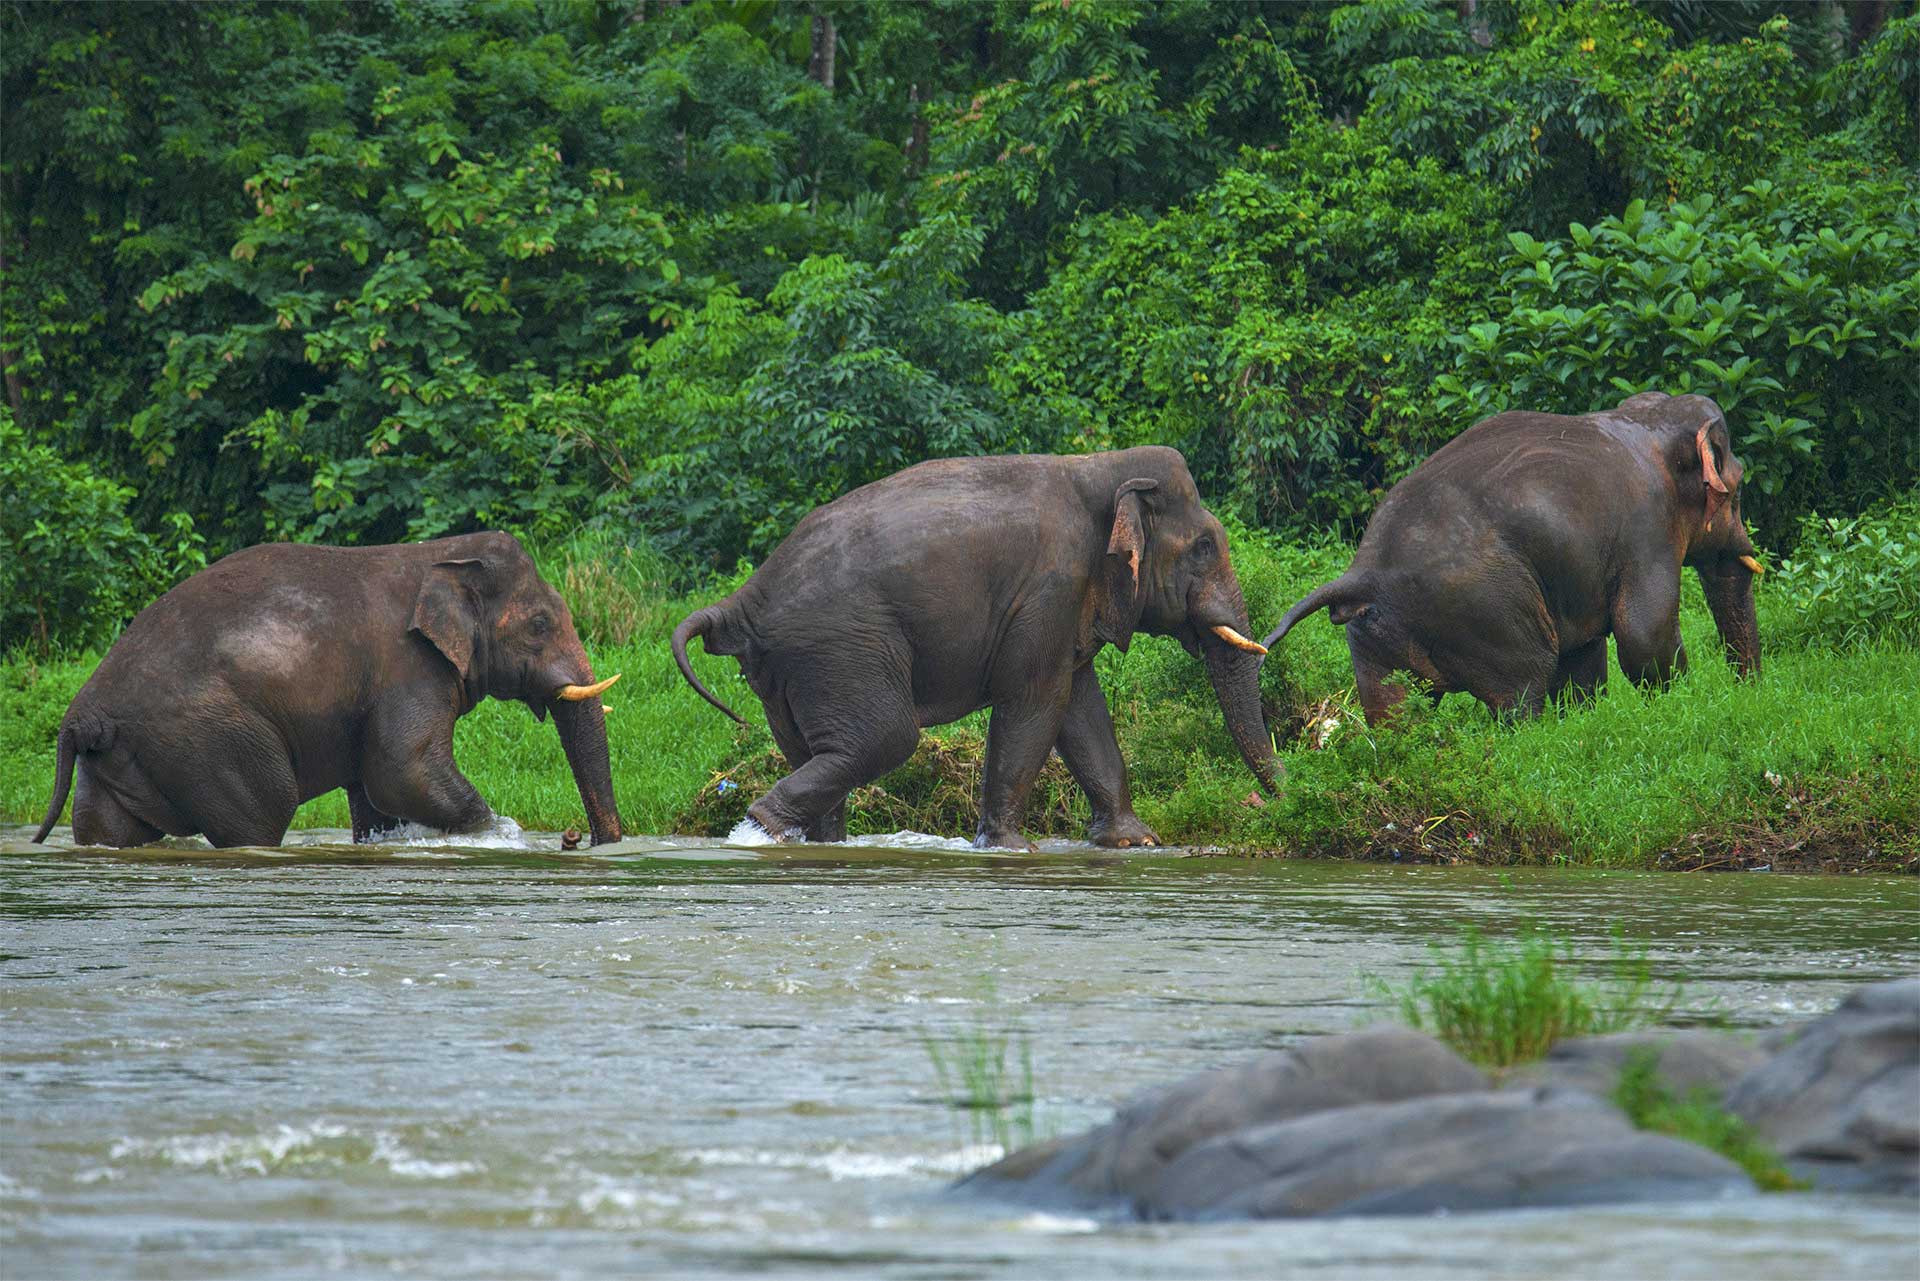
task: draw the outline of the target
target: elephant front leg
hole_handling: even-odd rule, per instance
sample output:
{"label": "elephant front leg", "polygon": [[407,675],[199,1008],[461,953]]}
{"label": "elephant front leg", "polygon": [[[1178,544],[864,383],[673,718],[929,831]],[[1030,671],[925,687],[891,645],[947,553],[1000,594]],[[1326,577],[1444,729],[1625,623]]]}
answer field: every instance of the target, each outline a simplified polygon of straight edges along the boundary
{"label": "elephant front leg", "polygon": [[379,810],[369,798],[363,785],[357,779],[346,787],[352,826],[353,842],[357,844],[370,843],[375,834],[387,831],[397,826],[400,820]]}
{"label": "elephant front leg", "polygon": [[1017,702],[996,702],[989,721],[979,823],[974,843],[976,848],[1008,848],[1032,851],[1036,849],[1022,834],[1021,827],[1030,791],[1060,735],[1068,707],[1069,683],[1062,679],[1057,689]]}
{"label": "elephant front leg", "polygon": [[1107,704],[1091,662],[1075,672],[1067,709],[1057,740],[1058,751],[1089,801],[1091,813],[1087,836],[1094,844],[1111,848],[1159,845],[1159,837],[1132,812],[1127,765],[1119,749]]}
{"label": "elephant front leg", "polygon": [[424,725],[400,710],[378,715],[360,764],[360,779],[370,806],[381,814],[450,832],[475,832],[488,828],[495,814],[472,783],[459,770],[452,756],[452,722]]}

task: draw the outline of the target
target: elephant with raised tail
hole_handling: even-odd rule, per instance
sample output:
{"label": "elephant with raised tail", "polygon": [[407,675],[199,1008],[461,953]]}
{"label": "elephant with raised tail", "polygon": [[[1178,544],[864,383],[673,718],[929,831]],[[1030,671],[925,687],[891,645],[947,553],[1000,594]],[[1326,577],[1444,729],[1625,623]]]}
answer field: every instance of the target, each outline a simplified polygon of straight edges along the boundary
{"label": "elephant with raised tail", "polygon": [[976,845],[1029,849],[1020,829],[1029,792],[1050,751],[1057,749],[1091,803],[1090,840],[1112,848],[1159,843],[1132,810],[1126,764],[1091,660],[1105,643],[1125,650],[1136,633],[1171,635],[1205,662],[1229,730],[1256,779],[1276,790],[1280,773],[1262,715],[1257,677],[1262,648],[1247,639],[1248,619],[1221,524],[1206,510],[1178,451],[1153,447],[1086,456],[1010,456],[929,461],[863,487],[808,514],[736,593],[687,617],[672,636],[682,674],[710,703],[740,720],[693,675],[685,646],[702,636],[709,652],[737,657],[792,772],[751,805],[748,816],[779,840],[841,841],[848,792],[905,762],[922,730],[991,706]]}
{"label": "elephant with raised tail", "polygon": [[1639,683],[1663,686],[1687,661],[1678,626],[1681,567],[1694,567],[1729,658],[1743,677],[1761,667],[1752,580],[1763,571],[1739,511],[1743,464],[1733,455],[1721,407],[1705,396],[1634,395],[1613,410],[1573,417],[1515,410],[1482,420],[1442,447],[1388,493],[1367,527],[1350,569],[1296,603],[1264,643],[1274,647],[1300,619],[1324,608],[1346,631],[1359,696],[1369,723],[1377,723],[1406,693],[1388,674],[1409,671],[1429,681],[1434,694],[1465,690],[1499,714],[1535,715],[1555,694],[1590,695],[1604,683],[1610,634],[1624,672]]}
{"label": "elephant with raised tail", "polygon": [[270,543],[234,553],[181,583],[136,616],[75,698],[59,727],[55,791],[36,841],[45,840],[77,779],[72,822],[77,844],[125,847],[198,832],[218,847],[279,844],[300,802],[345,787],[357,842],[406,819],[457,833],[483,830],[493,811],[452,759],[453,724],[486,696],[521,701],[541,720],[552,713],[597,845],[621,838],[600,693],[618,677],[596,682],[567,607],[512,536],[490,531],[414,544],[360,548]]}

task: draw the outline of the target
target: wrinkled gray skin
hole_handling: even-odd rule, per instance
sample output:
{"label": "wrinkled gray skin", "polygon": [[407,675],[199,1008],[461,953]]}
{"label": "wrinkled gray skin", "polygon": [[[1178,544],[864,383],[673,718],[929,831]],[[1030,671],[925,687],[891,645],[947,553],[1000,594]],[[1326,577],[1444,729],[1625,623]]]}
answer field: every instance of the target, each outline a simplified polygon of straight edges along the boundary
{"label": "wrinkled gray skin", "polygon": [[1388,674],[1407,670],[1430,681],[1435,695],[1465,690],[1499,714],[1535,715],[1555,695],[1590,696],[1605,683],[1608,634],[1614,637],[1621,668],[1636,682],[1664,687],[1688,663],[1678,628],[1681,566],[1696,570],[1729,659],[1744,677],[1759,673],[1760,657],[1752,584],[1758,562],[1740,516],[1741,463],[1732,455],[1724,414],[1710,398],[1648,392],[1630,398],[1611,411],[1576,417],[1513,411],[1481,421],[1441,448],[1390,491],[1371,520],[1349,571],[1295,604],[1265,643],[1276,645],[1297,622],[1323,607],[1346,631],[1360,699],[1370,724],[1377,723],[1406,693]]}
{"label": "wrinkled gray skin", "polygon": [[415,544],[360,549],[273,543],[236,552],[174,587],[135,618],[73,701],[60,727],[55,792],[37,841],[57,822],[78,767],[72,822],[77,843],[122,847],[201,832],[216,846],[279,844],[298,804],[339,787],[347,788],[356,842],[406,819],[460,833],[485,829],[493,813],[452,759],[454,722],[487,696],[523,701],[542,720],[550,710],[585,805],[595,844],[620,839],[600,698],[566,701],[558,691],[592,684],[592,671],[565,604],[512,536],[491,531]]}
{"label": "wrinkled gray skin", "polygon": [[1223,624],[1244,636],[1249,624],[1221,525],[1202,505],[1180,453],[1163,447],[1086,456],[1019,456],[939,460],[912,467],[810,512],[739,591],[683,621],[672,642],[687,681],[720,709],[734,715],[698,682],[685,658],[688,638],[702,636],[710,653],[734,655],[763,704],[775,739],[793,772],[751,806],[748,815],[781,840],[841,841],[848,791],[890,771],[911,756],[922,729],[992,706],[976,845],[1028,848],[1020,828],[1030,788],[1055,747],[1091,801],[1090,840],[1113,848],[1158,841],[1132,811],[1127,771],[1091,660],[1104,643],[1126,649],[1135,632],[1173,636],[1205,662],[1229,729],[1254,775],[1272,791],[1279,777],[1258,699],[1258,653],[1232,647],[1211,630]]}

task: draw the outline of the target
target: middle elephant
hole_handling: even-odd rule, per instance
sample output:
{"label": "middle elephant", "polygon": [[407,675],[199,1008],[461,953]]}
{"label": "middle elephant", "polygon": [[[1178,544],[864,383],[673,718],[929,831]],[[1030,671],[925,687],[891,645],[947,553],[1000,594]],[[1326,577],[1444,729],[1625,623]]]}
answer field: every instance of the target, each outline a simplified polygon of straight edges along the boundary
{"label": "middle elephant", "polygon": [[858,489],[808,514],[738,592],[685,618],[673,634],[673,651],[684,677],[713,705],[740,721],[691,671],[685,645],[700,635],[710,653],[736,656],[792,772],[750,806],[747,814],[778,840],[842,841],[848,793],[900,765],[913,753],[921,731],[991,705],[976,846],[1029,848],[1020,828],[1028,795],[1050,751],[1056,748],[1090,801],[1089,839],[1110,848],[1159,843],[1132,810],[1127,770],[1091,660],[1106,642],[1126,650],[1135,632],[1173,636],[1205,662],[1229,730],[1254,776],[1272,792],[1280,775],[1262,713],[1257,679],[1262,648],[1246,638],[1248,618],[1221,524],[1202,504],[1181,454],[1171,448],[1147,447],[1098,455],[964,458],[925,462]]}

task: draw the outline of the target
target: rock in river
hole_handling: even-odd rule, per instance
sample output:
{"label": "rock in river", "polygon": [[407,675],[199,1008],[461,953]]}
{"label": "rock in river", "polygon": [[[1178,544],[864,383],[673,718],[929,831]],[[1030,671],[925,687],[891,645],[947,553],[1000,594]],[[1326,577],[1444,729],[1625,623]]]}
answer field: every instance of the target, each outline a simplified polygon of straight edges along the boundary
{"label": "rock in river", "polygon": [[1920,977],[1879,983],[1855,990],[1837,1010],[1813,1022],[1768,1061],[1743,1076],[1726,1095],[1726,1108],[1748,1120],[1783,1153],[1792,1171],[1824,1189],[1913,1194],[1920,1189]]}
{"label": "rock in river", "polygon": [[968,1187],[1029,1202],[1105,1205],[1151,1219],[1406,1213],[1712,1196],[1753,1187],[1736,1165],[1692,1145],[1635,1130],[1618,1111],[1589,1093],[1553,1087],[1494,1091],[1483,1074],[1432,1037],[1402,1029],[1378,1029],[1312,1041],[1235,1067],[1199,1074],[1131,1103],[1109,1124],[1081,1135],[1022,1150],[968,1178]]}

